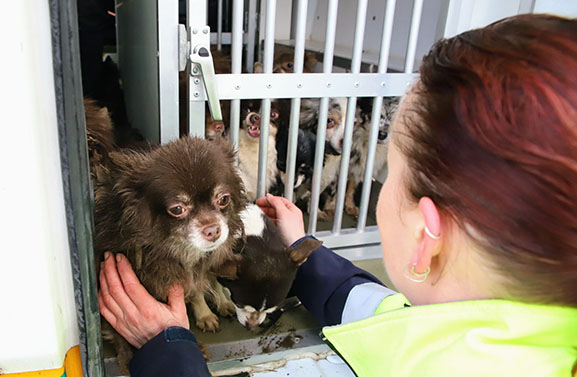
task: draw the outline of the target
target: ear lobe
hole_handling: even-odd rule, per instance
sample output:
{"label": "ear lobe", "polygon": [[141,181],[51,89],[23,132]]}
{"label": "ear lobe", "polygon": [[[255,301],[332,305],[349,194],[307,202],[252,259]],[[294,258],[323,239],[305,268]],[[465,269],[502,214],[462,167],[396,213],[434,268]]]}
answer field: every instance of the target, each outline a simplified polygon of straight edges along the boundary
{"label": "ear lobe", "polygon": [[317,240],[312,238],[305,238],[301,243],[294,247],[289,250],[289,256],[292,261],[298,266],[302,265],[306,261],[308,257],[313,251],[317,249],[322,245],[322,241]]}

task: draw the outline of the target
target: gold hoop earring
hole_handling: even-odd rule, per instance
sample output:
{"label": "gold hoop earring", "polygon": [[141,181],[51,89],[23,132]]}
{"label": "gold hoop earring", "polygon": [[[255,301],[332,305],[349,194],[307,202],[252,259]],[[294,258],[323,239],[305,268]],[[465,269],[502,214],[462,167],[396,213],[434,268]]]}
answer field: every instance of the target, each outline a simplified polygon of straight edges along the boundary
{"label": "gold hoop earring", "polygon": [[427,278],[431,271],[430,266],[427,269],[424,273],[419,273],[415,272],[415,265],[408,264],[407,267],[404,272],[404,276],[411,281],[418,283],[420,283],[424,282]]}

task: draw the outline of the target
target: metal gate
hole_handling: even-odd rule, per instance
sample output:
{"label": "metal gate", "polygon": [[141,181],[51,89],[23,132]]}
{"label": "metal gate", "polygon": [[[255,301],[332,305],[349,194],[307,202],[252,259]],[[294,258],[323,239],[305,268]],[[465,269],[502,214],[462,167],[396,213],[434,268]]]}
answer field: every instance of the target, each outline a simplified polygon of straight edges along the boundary
{"label": "metal gate", "polygon": [[[178,113],[177,71],[187,70],[189,81],[188,96],[189,130],[192,135],[204,136],[205,103],[208,99],[213,118],[219,116],[218,100],[231,100],[230,141],[238,147],[240,116],[240,101],[244,99],[262,99],[262,111],[257,196],[265,195],[266,162],[271,99],[292,98],[290,117],[285,197],[292,199],[301,98],[320,98],[319,120],[326,119],[329,98],[344,97],[348,99],[334,222],[330,230],[317,231],[320,180],[323,161],[326,122],[318,121],[316,152],[311,191],[308,233],[315,235],[338,253],[352,260],[380,257],[380,239],[375,225],[367,226],[372,175],[381,105],[384,97],[402,96],[417,76],[414,72],[422,56],[436,40],[513,14],[532,11],[535,0],[512,0],[496,12],[491,8],[495,1],[451,0],[370,1],[306,0],[216,0],[216,31],[211,33],[207,20],[209,4],[206,0],[187,0],[187,25],[176,25],[178,0],[143,0],[138,2],[118,3],[118,30],[120,64],[127,97],[138,98],[139,104],[127,111],[142,119],[144,112],[152,112],[152,120],[158,122],[160,132],[145,132],[162,143],[178,136],[178,125],[173,116]],[[343,228],[343,213],[357,97],[374,97],[370,137],[358,218],[354,227]],[[294,73],[272,74],[275,45],[294,47]],[[230,74],[214,74],[209,52],[211,44],[217,49],[230,44],[232,61]],[[305,49],[323,53],[322,73],[302,73]],[[151,32],[144,22],[143,12],[158,21]],[[151,74],[158,74],[158,87],[142,85]],[[141,93],[151,87],[156,90],[159,98],[150,93],[144,107]],[[255,59],[262,61],[264,74],[252,74]],[[375,73],[361,73],[361,68],[370,64],[377,67]],[[224,21],[231,20],[231,31],[222,32]],[[153,45],[144,49],[129,47],[136,43]],[[149,59],[156,52],[153,62],[144,63],[141,59]],[[130,65],[130,71],[123,70],[123,61]],[[152,73],[146,67],[156,64]],[[137,13],[140,21],[130,20]],[[129,49],[130,60],[123,57]],[[337,61],[341,69],[333,70]]]}

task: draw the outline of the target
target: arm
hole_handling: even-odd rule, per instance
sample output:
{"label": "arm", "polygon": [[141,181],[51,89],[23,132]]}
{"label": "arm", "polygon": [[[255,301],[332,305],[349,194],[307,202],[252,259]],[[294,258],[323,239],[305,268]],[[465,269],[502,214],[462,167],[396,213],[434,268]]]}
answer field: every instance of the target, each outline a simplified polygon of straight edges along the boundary
{"label": "arm", "polygon": [[101,313],[117,332],[138,350],[130,364],[131,377],[174,376],[210,376],[207,366],[194,335],[188,330],[189,324],[184,298],[184,290],[182,286],[175,285],[168,291],[168,304],[160,303],[149,294],[139,281],[126,258],[118,253],[114,259],[111,253],[106,253],[100,269],[100,290],[98,294],[98,300]]}
{"label": "arm", "polygon": [[[328,248],[322,246],[311,254],[307,260],[299,269],[290,292],[297,296],[306,308],[323,326],[349,322],[343,314],[348,299],[353,288],[364,284],[371,283],[372,291],[370,308],[366,304],[364,308],[370,311],[366,316],[371,315],[385,296],[395,292],[389,290],[373,275],[355,266],[348,260],[338,255]],[[379,294],[381,291],[384,295]]]}
{"label": "arm", "polygon": [[[320,247],[311,254],[308,259],[298,270],[291,292],[299,298],[308,309],[322,325],[332,325],[360,319],[372,315],[381,301],[387,296],[396,293],[387,288],[373,275],[355,266],[348,260],[339,256],[326,247]],[[287,245],[295,246],[308,236],[305,235],[302,213],[293,203],[282,197],[268,195],[257,200],[257,204],[263,211],[279,228]]]}

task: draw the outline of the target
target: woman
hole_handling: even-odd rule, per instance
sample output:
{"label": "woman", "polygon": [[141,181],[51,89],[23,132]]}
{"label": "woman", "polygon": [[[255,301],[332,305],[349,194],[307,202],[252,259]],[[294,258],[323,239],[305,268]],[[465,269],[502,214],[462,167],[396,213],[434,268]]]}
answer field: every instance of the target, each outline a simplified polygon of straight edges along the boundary
{"label": "woman", "polygon": [[[323,336],[359,376],[577,376],[577,101],[577,21],[542,15],[521,15],[437,43],[423,61],[420,79],[406,96],[392,127],[388,178],[381,191],[377,208],[377,217],[387,273],[402,296],[380,285],[375,278],[321,246],[301,267],[292,290],[324,326]],[[268,196],[256,202],[279,225],[288,245],[305,237],[301,211],[283,198]],[[125,332],[123,326],[138,334],[142,320],[124,326],[121,319],[127,315],[117,307],[113,316],[114,294],[100,294],[104,317]],[[135,355],[135,369],[145,365],[138,355],[163,355],[169,350],[160,333]],[[168,326],[189,324],[166,320],[160,315],[139,346]],[[101,279],[119,279],[111,257]],[[121,276],[131,276],[124,259],[118,266]],[[175,307],[152,302],[168,312]],[[155,363],[149,358],[147,368]]]}

